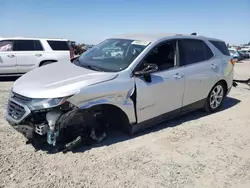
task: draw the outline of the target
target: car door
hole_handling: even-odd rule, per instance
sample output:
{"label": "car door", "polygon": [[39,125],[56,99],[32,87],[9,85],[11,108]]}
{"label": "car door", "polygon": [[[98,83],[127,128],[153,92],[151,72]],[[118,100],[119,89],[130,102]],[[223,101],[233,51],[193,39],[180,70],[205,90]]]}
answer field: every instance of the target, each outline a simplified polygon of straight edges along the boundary
{"label": "car door", "polygon": [[218,64],[220,63],[214,58],[214,54],[208,46],[203,40],[195,39],[182,39],[178,41],[179,50],[180,66],[184,75],[185,79],[185,89],[183,101],[183,107],[188,105],[193,104],[207,98],[209,92],[214,85],[217,81],[219,77],[218,75],[219,69]]}
{"label": "car door", "polygon": [[16,57],[17,63],[18,72],[21,73],[25,73],[39,66],[39,64],[43,59],[43,48],[39,40],[28,40],[24,39],[26,40],[14,40],[14,49]]}
{"label": "car door", "polygon": [[18,73],[18,71],[16,63],[16,57],[13,51],[13,41],[11,40],[4,40],[0,41],[0,75],[10,74],[14,74]]}
{"label": "car door", "polygon": [[[141,65],[148,63],[153,63],[157,65],[159,69],[155,72],[145,76],[135,76],[136,94],[137,98],[136,105],[137,119],[138,123],[151,119],[175,110],[179,110],[181,108],[185,82],[181,69],[177,65],[177,58],[176,40],[167,41],[162,44],[156,46],[146,57],[142,62]],[[163,45],[171,45],[172,43],[174,50],[167,47],[164,49]],[[138,70],[143,68],[139,66]],[[166,56],[167,60],[163,57]]]}

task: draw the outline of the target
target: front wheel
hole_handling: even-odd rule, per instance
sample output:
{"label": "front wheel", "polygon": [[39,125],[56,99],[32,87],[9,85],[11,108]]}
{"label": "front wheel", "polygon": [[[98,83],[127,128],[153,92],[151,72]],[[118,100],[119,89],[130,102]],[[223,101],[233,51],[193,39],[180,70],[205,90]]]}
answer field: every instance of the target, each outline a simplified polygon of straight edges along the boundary
{"label": "front wheel", "polygon": [[210,112],[214,112],[218,110],[222,105],[225,97],[225,94],[226,90],[224,86],[221,82],[219,82],[212,88],[206,100],[205,107],[204,106],[205,111]]}

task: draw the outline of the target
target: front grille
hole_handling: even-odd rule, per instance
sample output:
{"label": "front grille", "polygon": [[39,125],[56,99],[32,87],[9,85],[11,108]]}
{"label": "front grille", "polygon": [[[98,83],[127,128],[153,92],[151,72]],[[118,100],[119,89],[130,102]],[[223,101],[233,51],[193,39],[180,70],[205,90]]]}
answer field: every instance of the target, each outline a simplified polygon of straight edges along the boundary
{"label": "front grille", "polygon": [[16,120],[20,120],[25,114],[26,112],[24,107],[12,101],[9,101],[8,106],[8,110],[7,110],[9,115]]}
{"label": "front grille", "polygon": [[22,103],[26,103],[32,100],[32,99],[21,95],[13,92],[13,94],[12,98]]}

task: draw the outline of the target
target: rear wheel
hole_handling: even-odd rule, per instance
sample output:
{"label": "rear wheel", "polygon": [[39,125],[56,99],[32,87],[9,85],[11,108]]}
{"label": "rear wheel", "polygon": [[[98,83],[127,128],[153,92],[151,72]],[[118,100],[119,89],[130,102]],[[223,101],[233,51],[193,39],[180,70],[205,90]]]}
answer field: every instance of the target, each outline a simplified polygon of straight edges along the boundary
{"label": "rear wheel", "polygon": [[212,88],[206,100],[205,107],[204,106],[205,111],[210,112],[214,112],[218,110],[223,104],[226,92],[226,89],[223,83],[221,82],[219,82]]}

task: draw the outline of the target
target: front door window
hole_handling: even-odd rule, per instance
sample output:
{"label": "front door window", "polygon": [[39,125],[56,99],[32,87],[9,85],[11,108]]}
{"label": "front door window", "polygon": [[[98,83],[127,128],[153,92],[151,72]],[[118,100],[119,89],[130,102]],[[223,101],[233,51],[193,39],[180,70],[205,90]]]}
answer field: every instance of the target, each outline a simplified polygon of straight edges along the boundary
{"label": "front door window", "polygon": [[144,61],[144,63],[152,63],[157,65],[158,67],[158,71],[162,71],[167,70],[176,66],[177,64],[176,41],[174,40],[175,41],[170,41],[163,44],[157,47],[152,51],[150,52]]}
{"label": "front door window", "polygon": [[5,41],[0,41],[0,52],[12,51],[13,49],[13,41],[7,40]]}

